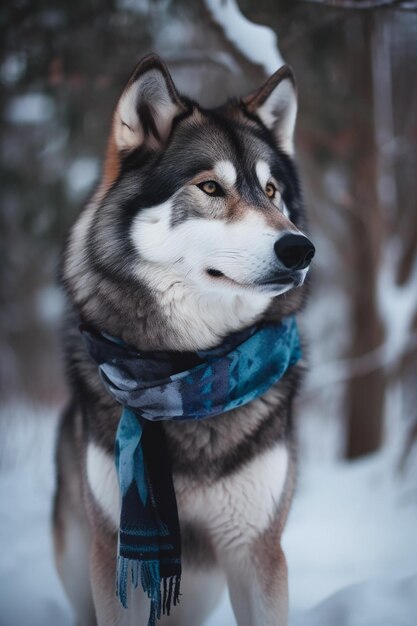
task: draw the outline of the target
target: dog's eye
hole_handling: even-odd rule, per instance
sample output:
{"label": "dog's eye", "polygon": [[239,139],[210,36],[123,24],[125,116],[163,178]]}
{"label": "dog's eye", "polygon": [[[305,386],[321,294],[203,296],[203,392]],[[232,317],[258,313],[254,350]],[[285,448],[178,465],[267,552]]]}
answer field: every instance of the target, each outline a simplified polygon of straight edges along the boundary
{"label": "dog's eye", "polygon": [[225,195],[223,190],[221,186],[217,183],[215,181],[209,180],[210,181],[205,181],[197,185],[202,191],[208,195],[218,197],[223,196]]}
{"label": "dog's eye", "polygon": [[273,183],[269,182],[266,186],[265,190],[266,194],[270,199],[274,199],[276,195],[277,189]]}

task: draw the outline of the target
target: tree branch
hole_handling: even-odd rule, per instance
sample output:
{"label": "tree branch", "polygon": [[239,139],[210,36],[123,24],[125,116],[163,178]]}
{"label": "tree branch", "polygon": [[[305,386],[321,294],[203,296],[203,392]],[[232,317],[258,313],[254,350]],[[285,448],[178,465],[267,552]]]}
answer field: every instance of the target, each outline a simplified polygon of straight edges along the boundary
{"label": "tree branch", "polygon": [[385,343],[376,348],[365,353],[359,356],[335,360],[316,367],[311,373],[302,393],[309,394],[314,393],[321,388],[340,383],[345,382],[353,378],[363,376],[380,369],[395,368],[403,357],[415,351],[417,347],[417,331],[409,336],[407,344],[399,354],[387,356],[386,345]]}
{"label": "tree branch", "polygon": [[397,9],[404,10],[417,11],[417,0],[303,0],[304,2],[308,2],[325,5],[338,8],[351,9],[368,9],[390,7]]}

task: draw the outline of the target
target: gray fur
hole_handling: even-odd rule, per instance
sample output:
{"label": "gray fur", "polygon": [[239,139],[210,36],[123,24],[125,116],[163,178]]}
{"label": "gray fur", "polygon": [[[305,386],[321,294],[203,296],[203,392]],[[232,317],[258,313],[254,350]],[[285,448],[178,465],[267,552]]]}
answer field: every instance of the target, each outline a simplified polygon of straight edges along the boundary
{"label": "gray fur", "polygon": [[[132,270],[142,263],[128,238],[135,198],[141,198],[145,188],[155,189],[156,204],[162,200],[158,186],[172,184],[174,192],[185,168],[209,167],[220,158],[231,160],[239,172],[240,200],[245,206],[249,203],[272,220],[280,219],[253,183],[253,168],[256,158],[274,159],[283,172],[286,201],[294,227],[305,229],[301,197],[294,162],[277,148],[273,136],[240,104],[229,104],[213,113],[202,111],[194,104],[188,104],[187,113],[176,125],[169,141],[161,154],[130,154],[122,161],[119,174],[108,188],[100,187],[80,217],[69,237],[62,260],[62,281],[68,297],[68,312],[65,333],[65,347],[68,377],[73,397],[73,404],[82,415],[83,429],[77,435],[82,439],[72,450],[85,450],[86,442],[90,439],[112,455],[120,408],[107,394],[99,379],[96,367],[88,358],[78,331],[79,322],[84,321],[121,338],[139,350],[178,350],[203,349],[219,343],[227,332],[239,330],[245,323],[232,327],[213,328],[203,320],[195,320],[195,329],[180,318],[180,307],[162,307],[160,295],[151,285],[152,265],[143,262],[141,274]],[[164,424],[168,442],[174,477],[196,485],[213,484],[234,473],[279,441],[285,442],[293,459],[292,401],[298,387],[302,366],[296,365],[261,398],[241,408],[205,421]],[[182,529],[185,558],[202,569],[215,565],[216,556],[210,539],[202,528],[185,525]],[[78,478],[83,483],[84,503],[94,532],[95,544],[102,542],[108,547],[114,544],[114,535],[92,500],[84,476],[82,459]],[[282,316],[299,311],[305,299],[305,286],[273,299],[256,319],[280,320]],[[173,237],[178,226],[188,219],[207,216],[202,209],[187,201],[186,193],[174,201],[171,223]],[[292,477],[286,487],[285,510],[277,512],[276,532],[278,540],[291,499],[294,481]],[[60,463],[60,485],[71,477],[65,475],[65,464]],[[61,500],[58,494],[56,512],[58,520]],[[227,218],[214,213],[210,219]],[[68,416],[63,427],[68,429]]]}

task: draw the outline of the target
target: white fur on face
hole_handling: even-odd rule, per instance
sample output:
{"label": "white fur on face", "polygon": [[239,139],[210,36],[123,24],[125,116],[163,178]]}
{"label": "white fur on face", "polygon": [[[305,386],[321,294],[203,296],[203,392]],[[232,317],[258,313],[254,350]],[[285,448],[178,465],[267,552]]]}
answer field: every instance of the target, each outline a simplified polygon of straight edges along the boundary
{"label": "white fur on face", "polygon": [[[252,225],[248,224],[244,238],[251,251],[245,250],[245,242],[241,241],[242,225],[232,227],[232,239],[228,238],[230,225],[221,220],[194,218],[172,227],[171,222],[172,199],[157,207],[140,211],[134,220],[131,231],[131,239],[141,258],[136,270],[139,280],[145,282],[153,292],[158,294],[159,305],[166,313],[175,331],[172,335],[173,341],[180,340],[181,349],[200,349],[212,347],[218,343],[220,337],[254,322],[268,308],[274,293],[263,293],[231,284],[221,284],[206,274],[207,269],[216,266],[226,274],[233,269],[243,277],[242,265],[244,258],[254,273],[259,262],[259,252],[254,241],[253,229],[260,226],[259,218]],[[265,249],[270,248],[272,254],[275,235],[265,233]]]}
{"label": "white fur on face", "polygon": [[223,160],[225,161],[220,161],[214,166],[214,170],[220,181],[224,183],[226,186],[231,187],[235,185],[237,179],[237,175],[235,167],[231,161]]}
{"label": "white fur on face", "polygon": [[[273,246],[282,233],[269,227],[259,211],[247,211],[246,216],[231,223],[221,219],[191,218],[172,227],[172,211],[175,196],[161,205],[141,210],[133,220],[130,236],[140,258],[135,270],[138,279],[146,284],[158,297],[159,306],[165,311],[174,330],[172,341],[180,340],[181,349],[200,349],[212,347],[218,343],[219,337],[253,323],[268,307],[272,298],[289,290],[293,284],[271,288],[253,285],[272,275],[279,267]],[[219,270],[226,277],[214,278],[207,273],[209,269]]]}
{"label": "white fur on face", "polygon": [[[266,186],[269,181],[271,177],[271,173],[269,165],[263,160],[259,160],[256,164],[256,173],[261,186],[265,191]],[[273,201],[279,210],[284,214],[287,219],[289,219],[289,212],[283,201],[279,192],[277,200]]]}
{"label": "white fur on face", "polygon": [[264,191],[271,176],[270,166],[263,160],[258,160],[256,164],[256,173],[261,187]]}
{"label": "white fur on face", "polygon": [[[277,270],[277,261],[274,250],[274,245],[280,234],[267,225],[261,214],[255,211],[248,211],[246,216],[236,222],[229,222],[219,219],[194,218],[187,220],[173,228],[171,222],[172,198],[159,206],[142,210],[134,220],[131,232],[131,238],[142,259],[154,263],[170,266],[173,271],[199,286],[204,291],[225,289],[229,292],[233,289],[240,293],[249,286],[264,279]],[[207,276],[207,269],[217,269],[237,285],[220,283]],[[276,292],[270,296],[286,291],[288,287]]]}
{"label": "white fur on face", "polygon": [[285,217],[287,217],[289,220],[289,215],[290,215],[288,210],[286,206],[282,200],[280,206],[281,210]]}

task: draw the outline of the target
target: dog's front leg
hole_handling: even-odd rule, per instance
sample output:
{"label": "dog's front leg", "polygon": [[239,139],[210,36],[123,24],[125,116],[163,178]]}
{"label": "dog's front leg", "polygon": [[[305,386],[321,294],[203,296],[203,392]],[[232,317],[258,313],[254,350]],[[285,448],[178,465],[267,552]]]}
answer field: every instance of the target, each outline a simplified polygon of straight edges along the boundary
{"label": "dog's front leg", "polygon": [[285,556],[279,544],[270,546],[264,541],[259,540],[249,549],[242,552],[238,550],[225,555],[225,566],[231,602],[238,626],[288,626],[288,597],[287,566]]}
{"label": "dog's front leg", "polygon": [[145,626],[148,622],[150,607],[150,603],[141,587],[130,589],[128,601],[129,608],[123,607],[116,595],[116,564],[117,542],[114,537],[107,536],[93,541],[90,556],[90,571],[94,603],[95,607],[98,626]]}

